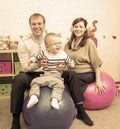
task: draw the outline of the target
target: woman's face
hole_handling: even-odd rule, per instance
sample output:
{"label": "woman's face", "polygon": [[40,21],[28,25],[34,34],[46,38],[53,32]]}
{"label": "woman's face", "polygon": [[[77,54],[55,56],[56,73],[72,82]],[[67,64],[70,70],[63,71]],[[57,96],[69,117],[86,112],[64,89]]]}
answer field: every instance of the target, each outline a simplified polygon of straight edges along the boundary
{"label": "woman's face", "polygon": [[83,36],[83,35],[86,30],[86,28],[83,21],[79,22],[73,26],[73,33],[74,33],[76,37],[80,37]]}

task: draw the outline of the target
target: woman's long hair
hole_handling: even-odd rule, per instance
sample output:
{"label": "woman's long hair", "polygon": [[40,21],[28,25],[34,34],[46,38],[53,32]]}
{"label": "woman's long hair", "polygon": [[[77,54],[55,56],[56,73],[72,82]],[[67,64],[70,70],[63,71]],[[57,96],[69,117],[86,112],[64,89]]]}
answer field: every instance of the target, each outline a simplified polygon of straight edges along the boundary
{"label": "woman's long hair", "polygon": [[[83,22],[86,29],[88,23],[87,22],[84,18],[80,17],[81,18],[77,18],[73,21],[72,25],[74,28],[74,25],[80,22]],[[85,42],[88,37],[88,35],[87,28],[84,34],[82,39],[79,44],[81,48],[82,47],[84,46],[86,42]],[[72,32],[71,36],[68,42],[68,48],[71,49],[71,45],[73,40],[75,39],[76,42],[76,37],[74,33]]]}

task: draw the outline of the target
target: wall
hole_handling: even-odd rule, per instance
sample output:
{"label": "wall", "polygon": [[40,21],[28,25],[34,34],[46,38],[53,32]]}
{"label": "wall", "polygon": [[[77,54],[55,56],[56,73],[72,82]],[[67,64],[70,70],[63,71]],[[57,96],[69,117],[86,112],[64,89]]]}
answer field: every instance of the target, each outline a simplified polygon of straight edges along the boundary
{"label": "wall", "polygon": [[[99,54],[103,61],[102,70],[107,72],[112,76],[115,81],[120,81],[120,57],[119,53],[120,47],[120,31],[119,26],[120,20],[120,16],[118,12],[120,12],[120,7],[119,9],[120,1],[118,0],[65,0],[19,0],[21,1],[13,0],[0,0],[0,35],[10,35],[12,38],[19,39],[20,35],[25,35],[29,33],[30,33],[29,25],[28,23],[28,19],[31,14],[35,12],[39,12],[43,14],[46,18],[47,23],[46,24],[46,29],[49,31],[53,31],[59,33],[61,33],[65,38],[69,37],[70,33],[70,27],[72,22],[74,18],[79,17],[83,17],[87,19],[89,24],[88,27],[92,27],[92,23],[93,19],[98,21],[97,26],[97,31],[95,34],[98,40],[98,50]],[[116,39],[115,39],[111,36],[116,36]]]}

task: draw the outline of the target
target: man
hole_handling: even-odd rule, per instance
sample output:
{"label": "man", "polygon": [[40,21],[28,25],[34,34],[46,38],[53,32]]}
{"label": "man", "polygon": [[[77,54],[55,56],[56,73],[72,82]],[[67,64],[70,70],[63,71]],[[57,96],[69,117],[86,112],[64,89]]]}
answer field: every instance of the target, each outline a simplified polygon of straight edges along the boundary
{"label": "man", "polygon": [[11,101],[10,110],[12,114],[13,118],[12,122],[12,126],[11,129],[21,129],[20,122],[20,115],[22,111],[22,108],[24,100],[24,94],[25,90],[29,89],[31,87],[29,86],[33,78],[40,76],[40,73],[44,73],[43,72],[40,67],[46,65],[46,60],[39,61],[36,63],[28,63],[31,56],[33,56],[37,55],[40,51],[44,49],[44,35],[43,33],[45,29],[45,17],[42,15],[38,13],[34,13],[36,14],[32,14],[29,19],[29,24],[31,29],[32,35],[24,39],[20,42],[19,41],[18,48],[18,56],[20,61],[21,67],[21,72],[16,76],[15,77],[12,84],[11,97]]}

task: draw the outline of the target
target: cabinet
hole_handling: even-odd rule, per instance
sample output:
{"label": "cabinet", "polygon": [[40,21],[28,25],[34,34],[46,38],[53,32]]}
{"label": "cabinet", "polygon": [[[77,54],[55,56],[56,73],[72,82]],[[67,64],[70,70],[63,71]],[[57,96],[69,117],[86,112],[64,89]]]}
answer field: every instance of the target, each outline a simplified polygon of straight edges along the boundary
{"label": "cabinet", "polygon": [[18,72],[19,74],[20,69],[20,65],[17,53],[17,50],[16,49],[12,49],[10,50],[0,50],[0,96],[5,96],[10,94],[11,87],[11,83],[14,77]]}

